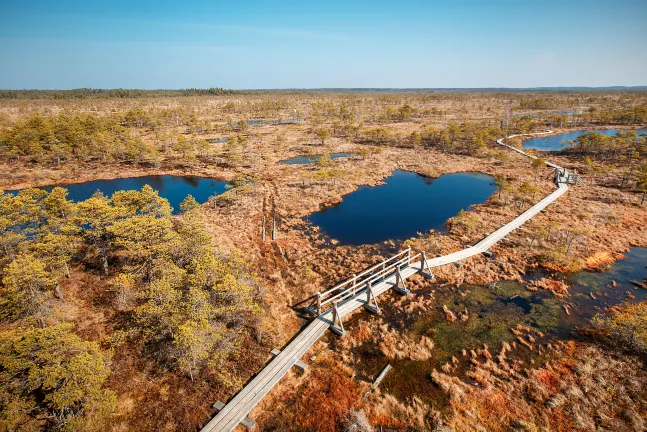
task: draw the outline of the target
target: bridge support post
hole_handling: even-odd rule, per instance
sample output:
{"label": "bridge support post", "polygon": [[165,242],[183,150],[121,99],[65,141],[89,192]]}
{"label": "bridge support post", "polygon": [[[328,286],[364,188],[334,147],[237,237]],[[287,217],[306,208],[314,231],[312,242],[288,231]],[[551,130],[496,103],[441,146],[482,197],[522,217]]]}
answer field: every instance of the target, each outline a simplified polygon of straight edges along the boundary
{"label": "bridge support post", "polygon": [[345,329],[344,329],[342,320],[338,310],[338,303],[334,301],[333,306],[333,316],[332,323],[330,327],[330,330],[337,335],[341,337],[345,334]]}
{"label": "bridge support post", "polygon": [[[366,298],[366,302],[364,305],[365,310],[371,313],[376,314],[380,314],[380,309],[376,299],[376,297],[372,289],[372,282],[369,280],[367,283]],[[370,303],[373,302],[373,304]]]}
{"label": "bridge support post", "polygon": [[396,283],[394,287],[392,288],[398,293],[403,295],[407,295],[411,292],[410,291],[406,286],[405,281],[401,273],[400,267],[398,265],[396,268]]}
{"label": "bridge support post", "polygon": [[420,272],[423,276],[426,279],[433,280],[435,277],[433,273],[429,270],[429,264],[427,259],[426,254],[423,250],[421,253],[421,268]]}

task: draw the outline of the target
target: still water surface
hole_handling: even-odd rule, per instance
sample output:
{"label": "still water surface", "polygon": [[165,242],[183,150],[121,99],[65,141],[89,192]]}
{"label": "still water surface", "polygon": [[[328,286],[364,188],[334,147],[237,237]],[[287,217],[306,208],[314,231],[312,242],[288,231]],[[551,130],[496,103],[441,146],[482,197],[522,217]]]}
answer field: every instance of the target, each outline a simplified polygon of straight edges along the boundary
{"label": "still water surface", "polygon": [[[384,314],[378,316],[361,315],[361,320],[381,320],[416,341],[425,335],[434,341],[433,356],[427,361],[386,358],[378,344],[368,342],[352,350],[361,360],[356,366],[359,377],[371,381],[388,362],[393,366],[380,388],[403,402],[415,396],[438,409],[447,403],[446,396],[429,378],[430,373],[455,357],[462,360],[457,374],[469,382],[463,374],[469,366],[461,350],[477,349],[487,343],[492,353],[498,352],[504,342],[512,343],[517,337],[509,330],[521,324],[546,335],[538,340],[543,344],[577,337],[576,328],[590,327],[590,319],[597,314],[605,314],[605,308],[627,301],[638,302],[647,300],[647,290],[635,287],[630,280],[647,282],[647,248],[632,248],[625,258],[613,264],[609,270],[601,272],[584,271],[564,277],[571,284],[568,296],[560,300],[545,290],[531,292],[522,284],[515,281],[500,281],[489,286],[475,286],[465,285],[453,290],[448,287],[416,291],[415,295],[434,298],[434,312],[419,314],[415,318],[383,299],[380,304]],[[450,323],[445,319],[442,304],[455,312],[465,310],[470,315],[467,321]],[[537,352],[520,347],[513,356],[527,363],[537,357]],[[353,321],[347,323],[347,330],[353,331],[356,325]],[[528,280],[542,275],[529,275]],[[568,314],[565,310],[564,305],[570,306]]]}
{"label": "still water surface", "polygon": [[[312,165],[317,164],[322,155],[323,154],[317,154],[315,155],[308,155],[296,156],[286,160],[281,161],[278,163],[285,165],[293,165],[297,164]],[[333,160],[340,158],[347,158],[356,155],[355,153],[334,153],[330,155],[330,159]]]}
{"label": "still water surface", "polygon": [[49,192],[56,186],[65,187],[69,192],[68,199],[76,202],[86,200],[98,191],[109,197],[115,192],[121,190],[140,190],[145,185],[149,185],[158,192],[160,196],[166,198],[177,214],[180,203],[190,194],[200,203],[204,203],[213,195],[218,195],[224,192],[227,182],[223,180],[191,176],[159,175],[155,176],[148,176],[89,181],[84,183],[56,185],[41,187]]}
{"label": "still water surface", "polygon": [[416,236],[416,232],[423,232],[431,229],[444,231],[447,220],[474,204],[484,203],[496,189],[491,176],[479,173],[468,173],[446,174],[434,180],[411,172],[398,170],[385,180],[386,184],[372,187],[364,186],[344,197],[341,203],[312,214],[306,219],[321,228],[321,232],[345,245],[375,244],[387,240],[403,240]]}
{"label": "still water surface", "polygon": [[[531,139],[523,142],[523,147],[525,148],[534,149],[542,151],[558,151],[570,147],[569,141],[574,141],[580,136],[588,132],[596,132],[611,136],[615,136],[619,130],[613,129],[609,129],[607,130],[580,130],[567,133],[536,138]],[[640,136],[647,133],[647,129],[639,129],[636,133]]]}

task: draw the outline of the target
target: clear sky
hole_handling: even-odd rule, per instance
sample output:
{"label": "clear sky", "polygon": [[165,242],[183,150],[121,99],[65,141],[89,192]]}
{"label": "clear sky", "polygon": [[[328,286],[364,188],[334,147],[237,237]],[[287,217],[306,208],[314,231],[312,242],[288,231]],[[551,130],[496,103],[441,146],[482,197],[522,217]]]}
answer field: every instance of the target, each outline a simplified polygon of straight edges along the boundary
{"label": "clear sky", "polygon": [[3,17],[0,27],[0,88],[156,88],[221,87],[239,89],[266,88],[379,87],[509,87],[647,85],[647,0],[478,0],[374,1],[352,0],[288,1],[96,0],[4,0],[1,8]]}

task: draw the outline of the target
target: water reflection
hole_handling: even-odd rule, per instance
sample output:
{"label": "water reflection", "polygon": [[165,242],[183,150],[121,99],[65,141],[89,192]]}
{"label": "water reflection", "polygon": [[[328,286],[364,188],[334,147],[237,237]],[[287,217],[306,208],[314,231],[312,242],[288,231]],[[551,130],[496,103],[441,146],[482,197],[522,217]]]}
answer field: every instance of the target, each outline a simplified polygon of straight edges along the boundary
{"label": "water reflection", "polygon": [[434,180],[414,173],[398,170],[385,180],[385,184],[373,187],[364,186],[344,197],[343,201],[337,205],[326,208],[307,217],[313,224],[320,227],[322,232],[343,244],[354,245],[378,243],[387,240],[403,240],[416,236],[416,232],[424,232],[430,229],[444,231],[447,220],[474,204],[484,203],[496,189],[491,176],[478,173],[468,173],[446,174]]}
{"label": "water reflection", "polygon": [[[59,185],[69,190],[68,199],[76,202],[86,200],[98,191],[109,197],[119,190],[139,190],[145,185],[149,185],[158,192],[160,196],[168,199],[176,214],[179,210],[179,205],[189,193],[200,203],[204,203],[212,196],[225,192],[227,182],[218,179],[189,176],[160,175],[106,180],[98,180],[81,183],[65,185]],[[42,189],[50,191],[57,185],[43,187]],[[8,191],[14,193],[17,191]]]}
{"label": "water reflection", "polygon": [[[323,155],[321,154],[317,154],[315,155],[308,155],[296,156],[292,158],[278,162],[281,164],[286,165],[292,165],[299,164],[310,165],[317,164],[319,160]],[[331,160],[334,160],[340,158],[345,158],[350,157],[356,155],[356,153],[334,153],[329,155]]]}
{"label": "water reflection", "polygon": [[[610,136],[615,136],[619,130],[613,129],[609,129],[607,130],[580,130],[567,133],[535,138],[523,142],[523,147],[525,148],[534,149],[542,151],[558,151],[570,146],[569,142],[575,140],[580,136],[588,132],[595,132]],[[639,129],[637,132],[638,136],[644,135],[647,129]]]}

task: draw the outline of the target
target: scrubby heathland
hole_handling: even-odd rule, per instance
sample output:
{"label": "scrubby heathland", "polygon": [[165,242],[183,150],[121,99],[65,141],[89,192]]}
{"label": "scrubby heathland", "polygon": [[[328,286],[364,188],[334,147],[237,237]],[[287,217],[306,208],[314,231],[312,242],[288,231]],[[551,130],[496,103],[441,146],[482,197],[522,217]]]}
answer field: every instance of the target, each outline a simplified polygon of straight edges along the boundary
{"label": "scrubby heathland", "polygon": [[[540,200],[555,187],[545,159],[579,172],[587,186],[573,187],[564,198],[492,248],[492,256],[475,256],[456,266],[439,267],[434,283],[414,276],[411,296],[399,298],[378,317],[353,317],[344,339],[324,338],[303,358],[310,366],[305,373],[291,372],[250,415],[266,430],[353,431],[452,428],[456,430],[643,430],[647,382],[645,358],[647,316],[640,292],[647,288],[646,280],[603,287],[616,303],[602,303],[604,294],[587,294],[598,309],[565,332],[558,325],[578,317],[570,273],[586,270],[605,271],[632,247],[647,247],[647,141],[636,130],[647,126],[647,93],[639,91],[455,92],[243,92],[192,89],[179,91],[0,91],[0,315],[0,430],[195,430],[211,417],[215,400],[226,401],[268,361],[270,348],[281,348],[305,322],[297,313],[299,302],[407,246],[433,254],[447,254],[473,244]],[[488,200],[448,219],[445,231],[424,231],[411,238],[357,246],[340,245],[303,218],[339,202],[362,186],[378,186],[396,169],[418,173],[430,181],[457,171],[491,174],[498,189]],[[158,174],[226,179],[227,191],[200,203],[189,194],[177,210],[151,186],[77,201],[70,201],[66,184]],[[561,149],[530,160],[494,144],[498,137],[550,130],[556,133],[589,130]],[[369,392],[374,376],[387,363],[395,365],[379,389]],[[280,165],[290,157],[318,155],[316,164]],[[519,146],[527,139],[519,136],[506,142]],[[500,288],[501,281],[516,283],[513,290]],[[58,184],[50,193],[37,187]],[[598,132],[618,128],[617,136]],[[350,156],[333,159],[335,152]]]}

